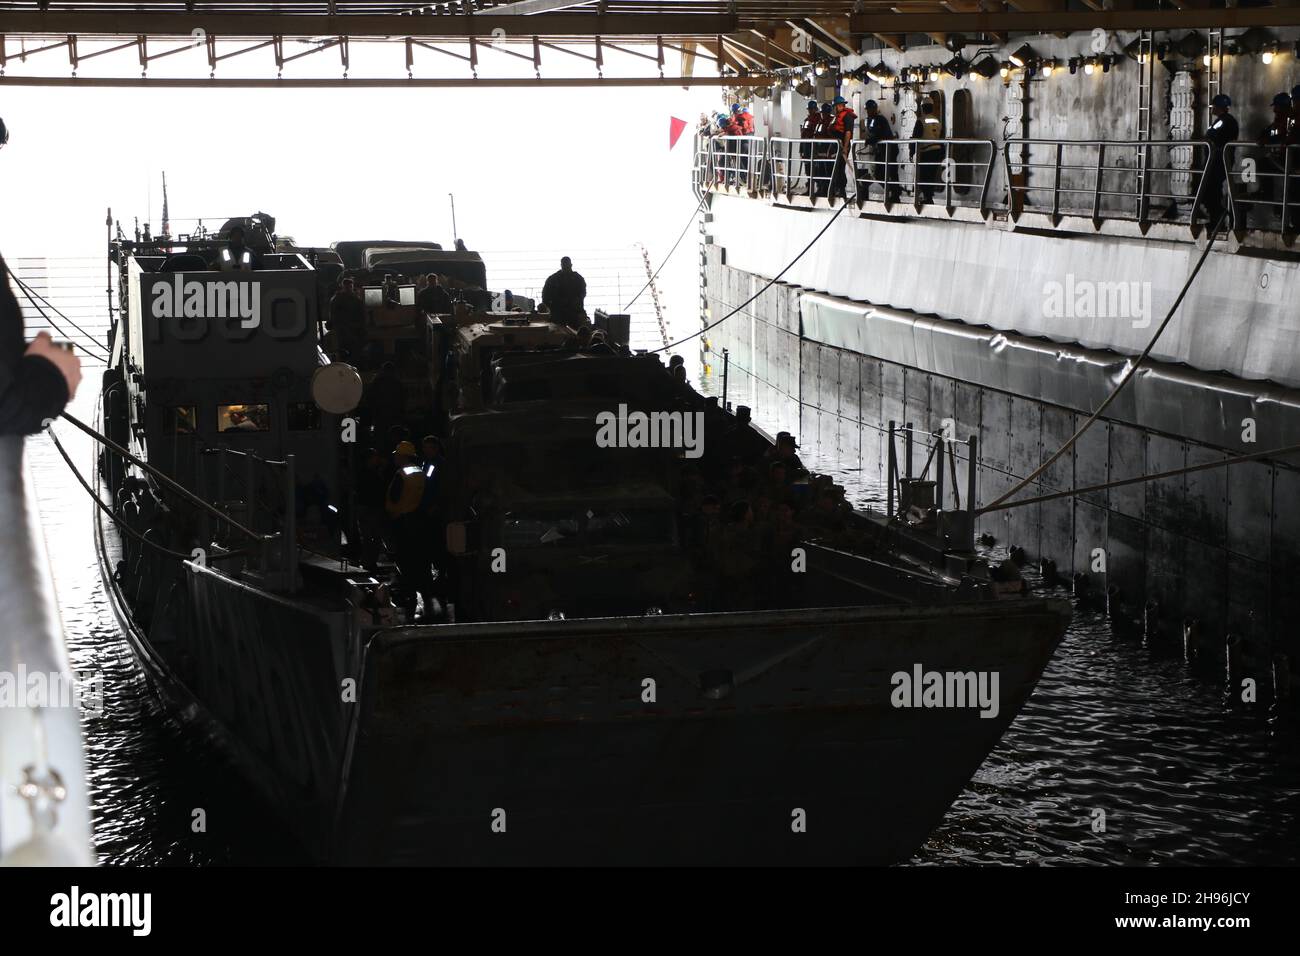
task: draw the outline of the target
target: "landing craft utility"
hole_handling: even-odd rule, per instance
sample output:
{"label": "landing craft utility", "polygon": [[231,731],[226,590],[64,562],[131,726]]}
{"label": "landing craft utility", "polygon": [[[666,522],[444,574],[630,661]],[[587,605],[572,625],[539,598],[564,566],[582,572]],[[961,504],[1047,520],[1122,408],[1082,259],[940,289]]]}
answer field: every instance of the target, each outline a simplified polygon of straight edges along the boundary
{"label": "landing craft utility", "polygon": [[[166,335],[117,322],[103,392],[102,428],[137,461],[105,451],[97,477],[110,517],[94,516],[101,569],[115,612],[169,707],[217,743],[315,858],[352,863],[885,863],[903,860],[922,842],[1026,700],[1070,620],[1067,603],[1005,595],[975,551],[969,514],[946,512],[942,528],[916,493],[896,516],[854,513],[823,479],[802,472],[790,436],[777,442],[672,376],[657,356],[630,354],[626,318],[595,312],[601,347],[520,296],[510,312],[494,312],[477,255],[424,243],[341,243],[332,249],[293,249],[253,219],[231,220],[256,240],[263,321],[241,329],[259,298],[252,283],[231,290],[221,273],[179,275],[195,258],[212,263],[224,237],[114,242],[123,316],[152,316]],[[917,660],[955,660],[1006,676],[1007,700],[977,721],[958,711],[918,715],[889,706],[889,676]],[[718,478],[736,465],[776,477],[783,497],[769,535],[756,534],[746,501],[728,503],[738,520],[717,524]],[[853,824],[788,834],[791,808]],[[419,276],[448,292],[442,311],[416,306]],[[489,825],[495,809],[512,815],[508,840]],[[206,341],[178,329],[211,325],[224,331]],[[638,693],[648,676],[657,683],[651,704]]]}

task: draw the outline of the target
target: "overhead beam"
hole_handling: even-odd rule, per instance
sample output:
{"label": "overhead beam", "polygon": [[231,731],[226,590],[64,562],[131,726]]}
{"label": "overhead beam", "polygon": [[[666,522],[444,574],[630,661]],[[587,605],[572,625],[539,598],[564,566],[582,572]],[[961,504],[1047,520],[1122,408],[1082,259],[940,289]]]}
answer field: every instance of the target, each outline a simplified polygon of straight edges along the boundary
{"label": "overhead beam", "polygon": [[[841,55],[850,55],[857,51],[849,36],[849,27],[846,18],[834,18],[834,23],[830,25],[824,25],[813,18],[804,18],[804,22],[809,25],[814,33],[819,35],[823,39],[836,46]],[[832,26],[845,30],[842,35],[832,31]]]}
{"label": "overhead beam", "polygon": [[850,15],[851,29],[854,35],[948,32],[974,33],[1083,31],[1099,27],[1110,30],[1162,30],[1252,27],[1279,27],[1300,26],[1300,7],[1270,7],[1163,10],[1060,10],[1034,12],[1014,11],[967,13],[919,13],[867,12]]}
{"label": "overhead beam", "polygon": [[473,15],[532,15],[587,5],[595,0],[517,0],[499,6],[472,11]]}
{"label": "overhead beam", "polygon": [[636,87],[685,86],[708,87],[737,86],[763,87],[770,85],[771,79],[755,76],[723,76],[631,77],[455,78],[177,78],[34,76],[0,75],[0,86],[41,87],[74,87],[224,89],[313,89],[322,88],[345,89],[370,88],[510,88],[517,89],[563,87]]}
{"label": "overhead beam", "polygon": [[619,14],[551,13],[532,16],[498,14],[495,8],[480,15],[423,15],[417,16],[245,14],[78,13],[21,11],[0,13],[0,31],[12,37],[39,36],[125,37],[129,36],[190,37],[196,29],[224,38],[321,37],[452,39],[487,36],[499,28],[509,36],[576,37],[609,36],[715,36],[738,31],[739,17],[728,14]]}

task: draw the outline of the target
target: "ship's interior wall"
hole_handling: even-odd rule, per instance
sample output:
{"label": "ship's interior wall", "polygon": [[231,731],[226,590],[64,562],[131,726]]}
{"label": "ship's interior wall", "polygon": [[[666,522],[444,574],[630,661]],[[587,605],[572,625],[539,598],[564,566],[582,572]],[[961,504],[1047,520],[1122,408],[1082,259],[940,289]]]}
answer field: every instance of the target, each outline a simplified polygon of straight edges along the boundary
{"label": "ship's interior wall", "polygon": [[[1005,231],[982,224],[933,220],[894,221],[840,216],[808,255],[793,261],[826,224],[823,215],[771,207],[767,202],[716,194],[711,201],[709,236],[727,251],[729,265],[767,277],[787,269],[783,278],[802,287],[896,309],[1128,354],[1140,353],[1177,297],[1199,254],[1192,243]],[[1300,355],[1293,346],[1300,334],[1300,269],[1294,261],[1256,256],[1212,254],[1191,287],[1174,322],[1157,342],[1152,357],[1210,372],[1225,371],[1242,378],[1300,387]],[[1099,291],[1091,307],[1080,307],[1074,290],[1088,287]],[[1101,290],[1127,291],[1127,303],[1102,301]]]}
{"label": "ship's interior wall", "polygon": [[[992,513],[980,518],[980,530],[994,535],[1000,545],[1020,545],[1032,558],[1050,558],[1067,581],[1078,572],[1082,586],[1098,596],[1114,585],[1114,606],[1132,621],[1148,614],[1166,637],[1180,640],[1185,622],[1193,621],[1198,654],[1222,657],[1229,634],[1245,641],[1254,668],[1262,673],[1280,650],[1296,660],[1300,604],[1293,582],[1300,569],[1300,470],[1254,462]],[[799,333],[800,290],[778,283],[747,310],[709,333],[715,374],[722,349],[728,349],[728,399],[752,405],[757,419],[797,432],[803,455],[856,490],[856,503],[883,503],[886,445],[881,426],[890,419],[932,432],[952,417],[957,435],[979,437],[978,499],[986,505],[1066,441],[1092,409],[1071,408],[979,384],[971,380],[812,341]],[[1101,420],[1022,497],[1188,466],[1225,456],[1223,450],[1122,421]],[[722,248],[708,246],[705,272],[710,314],[716,320],[761,288],[762,279],[724,264]],[[957,487],[965,489],[967,461],[959,460]]]}

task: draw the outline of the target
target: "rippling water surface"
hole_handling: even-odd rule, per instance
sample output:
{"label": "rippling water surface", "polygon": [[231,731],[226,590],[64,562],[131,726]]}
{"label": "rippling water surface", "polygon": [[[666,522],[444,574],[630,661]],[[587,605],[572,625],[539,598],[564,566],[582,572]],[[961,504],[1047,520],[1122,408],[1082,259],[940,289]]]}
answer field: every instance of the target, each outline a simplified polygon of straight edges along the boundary
{"label": "rippling water surface", "polygon": [[[913,861],[918,864],[1154,864],[1295,864],[1300,852],[1300,766],[1295,729],[1225,708],[1221,686],[1192,676],[1182,661],[1112,635],[1102,614],[1080,610],[1031,700]],[[302,858],[270,814],[212,748],[169,722],[143,678],[118,627],[99,580],[90,531],[90,504],[46,438],[34,438],[28,444],[74,667],[101,670],[105,683],[105,714],[85,723],[98,852],[104,864],[298,863]],[[844,483],[856,505],[879,500],[873,489],[834,462],[812,462]],[[56,426],[79,465],[89,474],[92,449],[65,424]],[[91,380],[75,409],[86,420],[91,416]],[[207,832],[195,833],[191,823],[195,809],[206,811]],[[1106,831],[1093,833],[1095,811],[1105,812]]]}

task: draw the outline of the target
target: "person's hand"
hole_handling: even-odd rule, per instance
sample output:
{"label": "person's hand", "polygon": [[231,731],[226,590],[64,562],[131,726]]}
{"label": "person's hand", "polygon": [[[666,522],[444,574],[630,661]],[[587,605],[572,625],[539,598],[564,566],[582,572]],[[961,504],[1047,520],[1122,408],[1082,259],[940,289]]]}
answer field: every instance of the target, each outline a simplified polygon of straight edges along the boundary
{"label": "person's hand", "polygon": [[55,344],[47,332],[41,331],[27,347],[25,354],[39,356],[52,363],[64,377],[68,392],[69,402],[74,397],[82,376],[79,357],[71,350],[63,348]]}

